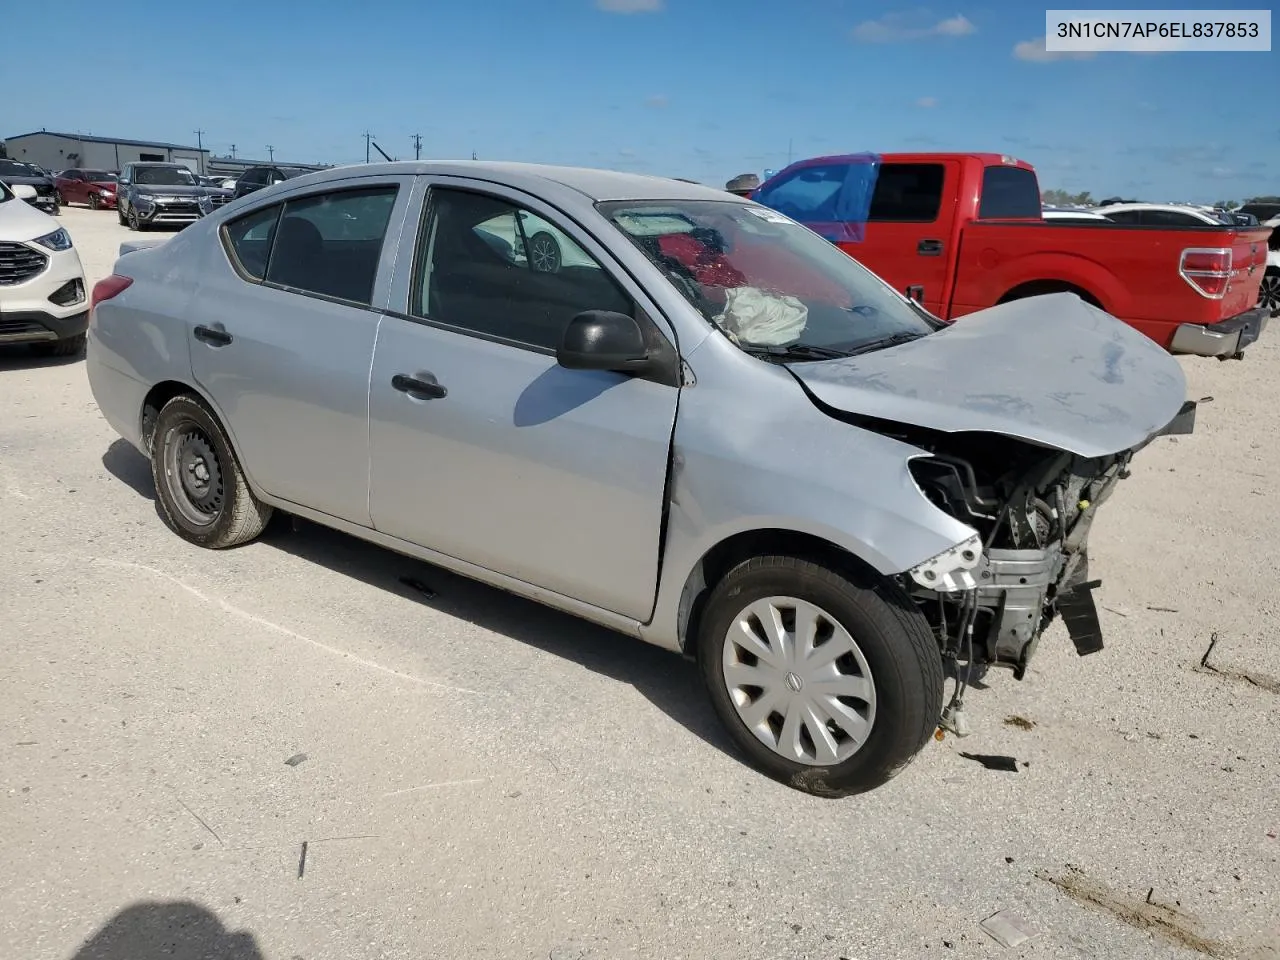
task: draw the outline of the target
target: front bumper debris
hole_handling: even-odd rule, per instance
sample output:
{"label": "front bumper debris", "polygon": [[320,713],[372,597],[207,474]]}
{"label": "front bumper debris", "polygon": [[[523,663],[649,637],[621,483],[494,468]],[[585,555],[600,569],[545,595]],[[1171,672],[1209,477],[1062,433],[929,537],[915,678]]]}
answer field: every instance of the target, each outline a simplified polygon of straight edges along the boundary
{"label": "front bumper debris", "polygon": [[1185,323],[1178,326],[1171,343],[1169,352],[1222,359],[1242,358],[1244,349],[1259,339],[1269,320],[1268,311],[1262,307],[1255,308],[1215,324],[1203,324]]}

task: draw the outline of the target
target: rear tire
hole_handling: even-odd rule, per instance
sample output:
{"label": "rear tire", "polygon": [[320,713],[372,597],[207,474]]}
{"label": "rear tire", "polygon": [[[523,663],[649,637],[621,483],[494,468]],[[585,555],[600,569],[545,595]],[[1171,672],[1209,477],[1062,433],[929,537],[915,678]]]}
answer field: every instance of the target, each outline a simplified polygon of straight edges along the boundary
{"label": "rear tire", "polygon": [[59,357],[80,355],[84,350],[87,336],[83,333],[55,341],[48,341],[32,344],[32,351],[39,356],[54,356]]}
{"label": "rear tire", "polygon": [[101,200],[99,194],[91,193],[88,199],[88,207],[93,210],[98,210],[101,205]]}
{"label": "rear tire", "polygon": [[[737,747],[763,772],[799,790],[827,797],[842,797],[875,789],[897,775],[918,753],[937,728],[942,705],[944,675],[941,655],[929,624],[899,584],[853,564],[838,571],[796,557],[766,556],[740,563],[712,591],[699,625],[698,648],[700,667],[714,707]],[[815,625],[809,642],[804,641],[806,619]],[[778,625],[771,637],[766,619]]]}
{"label": "rear tire", "polygon": [[1272,267],[1266,270],[1261,284],[1258,305],[1268,310],[1269,317],[1280,317],[1280,268]]}
{"label": "rear tire", "polygon": [[224,430],[202,401],[189,395],[180,395],[167,402],[158,414],[150,445],[153,479],[162,516],[170,528],[188,542],[211,549],[223,549],[247,543],[260,534],[272,516],[272,508],[258,500],[251,491]]}

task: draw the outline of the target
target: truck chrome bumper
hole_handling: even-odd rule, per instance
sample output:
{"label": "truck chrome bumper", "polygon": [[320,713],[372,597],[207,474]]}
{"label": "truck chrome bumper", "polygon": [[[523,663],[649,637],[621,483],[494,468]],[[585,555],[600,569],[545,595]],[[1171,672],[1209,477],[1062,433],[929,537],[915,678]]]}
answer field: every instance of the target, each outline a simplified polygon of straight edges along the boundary
{"label": "truck chrome bumper", "polygon": [[1229,359],[1241,357],[1245,348],[1257,340],[1268,323],[1269,317],[1265,308],[1256,308],[1215,324],[1206,325],[1187,323],[1179,325],[1174,334],[1170,347],[1170,353]]}

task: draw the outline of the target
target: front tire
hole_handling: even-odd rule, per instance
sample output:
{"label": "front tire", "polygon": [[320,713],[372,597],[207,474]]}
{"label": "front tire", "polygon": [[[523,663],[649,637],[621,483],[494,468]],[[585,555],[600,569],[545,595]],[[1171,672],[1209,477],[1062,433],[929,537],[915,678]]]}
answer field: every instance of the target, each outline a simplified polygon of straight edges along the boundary
{"label": "front tire", "polygon": [[90,193],[88,200],[88,206],[93,210],[98,210],[101,205],[101,200],[98,194]]}
{"label": "front tire", "polygon": [[766,556],[740,563],[713,590],[700,620],[699,663],[714,707],[735,743],[758,769],[790,786],[819,796],[838,797],[869,791],[893,778],[916,756],[937,727],[942,705],[944,676],[940,652],[928,622],[898,583],[851,565],[838,571],[795,557]]}
{"label": "front tire", "polygon": [[221,425],[203,403],[191,396],[180,395],[167,402],[158,414],[151,442],[152,474],[162,515],[172,531],[191,543],[211,549],[223,549],[249,542],[260,534],[271,517],[272,508],[258,500],[251,491]]}
{"label": "front tire", "polygon": [[146,226],[141,222],[135,209],[134,210],[131,206],[126,218],[129,229],[138,232],[142,232]]}
{"label": "front tire", "polygon": [[1280,268],[1271,267],[1266,270],[1261,285],[1258,306],[1266,308],[1270,317],[1280,317]]}

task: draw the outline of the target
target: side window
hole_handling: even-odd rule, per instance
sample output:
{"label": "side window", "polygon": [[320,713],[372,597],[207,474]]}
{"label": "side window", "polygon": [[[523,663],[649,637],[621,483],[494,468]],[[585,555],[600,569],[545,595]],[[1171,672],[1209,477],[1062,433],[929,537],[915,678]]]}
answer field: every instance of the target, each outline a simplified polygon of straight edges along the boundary
{"label": "side window", "polygon": [[166,157],[161,154],[140,153],[139,158],[141,162],[166,162]]}
{"label": "side window", "polygon": [[132,180],[132,164],[126,164],[123,168],[118,179],[118,183],[126,184]]}
{"label": "side window", "polygon": [[1119,224],[1138,224],[1140,215],[1139,211],[1130,210],[1113,212],[1106,214],[1107,219]]}
{"label": "side window", "polygon": [[452,189],[433,189],[418,246],[415,283],[410,310],[413,315],[469,331],[554,351],[570,318],[585,310],[605,310],[633,314],[634,304],[598,262],[552,222],[496,197]]}
{"label": "side window", "polygon": [[801,223],[815,223],[838,221],[838,203],[848,172],[847,164],[833,164],[801,168],[786,179],[764,186],[756,196],[757,201]]}
{"label": "side window", "polygon": [[266,281],[303,291],[342,299],[365,305],[370,305],[385,234],[398,190],[397,186],[381,186],[314,195],[288,201],[284,204],[266,269]]}
{"label": "side window", "polygon": [[1039,218],[1041,214],[1041,203],[1037,180],[1034,172],[1024,168],[1008,166],[989,166],[984,169],[982,191],[978,215],[982,219],[1028,219]]}
{"label": "side window", "polygon": [[886,163],[880,169],[872,199],[869,217],[870,221],[931,223],[936,220],[941,206],[945,172],[943,164],[923,163]]}
{"label": "side window", "polygon": [[1194,216],[1174,211],[1156,210],[1141,211],[1139,222],[1144,225],[1175,227],[1206,226],[1205,222]]}
{"label": "side window", "polygon": [[282,205],[274,205],[234,220],[225,227],[225,237],[238,264],[245,273],[257,280],[264,280],[272,241]]}

